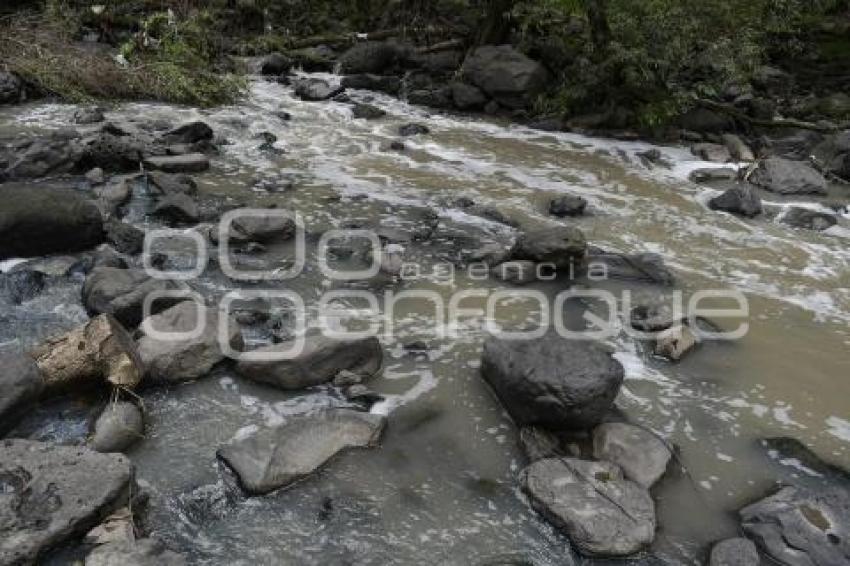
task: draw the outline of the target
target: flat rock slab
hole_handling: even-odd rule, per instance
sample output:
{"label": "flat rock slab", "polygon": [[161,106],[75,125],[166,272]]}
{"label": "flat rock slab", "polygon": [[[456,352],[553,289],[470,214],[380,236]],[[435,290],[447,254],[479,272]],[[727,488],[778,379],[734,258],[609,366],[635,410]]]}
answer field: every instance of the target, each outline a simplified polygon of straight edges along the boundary
{"label": "flat rock slab", "polygon": [[557,527],[563,530],[581,553],[591,556],[626,556],[636,553],[653,541],[656,525],[654,504],[647,490],[636,483],[624,478],[622,470],[614,464],[565,458],[549,458],[532,463],[521,473],[521,484],[533,507]]}
{"label": "flat rock slab", "polygon": [[622,467],[626,477],[647,488],[651,487],[665,472],[672,454],[665,443],[654,434],[639,427],[624,423],[605,423],[596,427],[593,433],[593,455],[595,459],[608,461]]}
{"label": "flat rock slab", "polygon": [[168,156],[156,156],[145,159],[144,163],[146,167],[168,173],[189,173],[206,171],[210,165],[209,160],[205,155],[198,153],[189,153],[191,154]]}
{"label": "flat rock slab", "polygon": [[11,565],[34,563],[50,549],[72,537],[84,534],[117,508],[126,504],[133,475],[130,460],[119,454],[102,454],[80,447],[70,447],[26,440],[0,440],[0,564]]}
{"label": "flat rock slab", "polygon": [[88,555],[85,561],[85,566],[183,566],[187,563],[184,557],[167,549],[160,541],[153,539],[141,539],[131,542],[127,541],[113,542],[99,546]]}
{"label": "flat rock slab", "polygon": [[251,494],[264,494],[289,485],[309,475],[342,450],[359,447],[372,447],[378,444],[386,422],[385,416],[343,409],[337,409],[296,417],[281,426],[262,430],[250,436],[235,441],[219,449],[218,455],[238,476],[241,486]]}

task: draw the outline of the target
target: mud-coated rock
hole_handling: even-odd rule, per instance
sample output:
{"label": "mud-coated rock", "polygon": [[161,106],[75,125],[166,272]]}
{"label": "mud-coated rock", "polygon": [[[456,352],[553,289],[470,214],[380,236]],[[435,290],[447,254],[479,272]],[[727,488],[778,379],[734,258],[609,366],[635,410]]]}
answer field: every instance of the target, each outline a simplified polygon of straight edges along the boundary
{"label": "mud-coated rock", "polygon": [[[83,302],[89,314],[93,316],[104,313],[111,314],[128,329],[134,329],[142,321],[145,298],[151,293],[163,291],[174,291],[186,289],[185,285],[167,280],[154,279],[142,270],[107,267],[97,267],[88,274],[82,289]],[[157,313],[185,299],[178,297],[163,297],[151,303],[152,315]]]}
{"label": "mud-coated rock", "polygon": [[593,431],[593,457],[598,460],[608,461],[619,466],[627,478],[648,489],[664,474],[671,457],[671,452],[665,443],[653,433],[630,424],[613,422],[600,424]]}
{"label": "mud-coated rock", "polygon": [[237,474],[241,486],[250,494],[263,494],[291,484],[311,474],[342,450],[360,447],[373,447],[378,444],[386,422],[384,416],[344,409],[322,411],[312,414],[293,417],[285,425],[265,429],[223,447],[216,454]]}
{"label": "mud-coated rock", "polygon": [[186,560],[183,556],[167,549],[163,543],[156,539],[146,538],[133,541],[123,541],[111,542],[97,547],[86,557],[85,566],[185,566]]}
{"label": "mud-coated rock", "polygon": [[43,389],[44,383],[38,367],[30,356],[17,352],[0,350],[0,435],[12,428],[17,421],[30,406],[36,402]]}
{"label": "mud-coated rock", "polygon": [[587,249],[587,244],[584,234],[577,228],[565,225],[531,230],[524,233],[518,238],[510,254],[512,260],[528,260],[540,263],[551,263],[557,268],[562,269],[569,268],[584,257]]}
{"label": "mud-coated rock", "polygon": [[750,182],[769,191],[786,195],[813,194],[823,195],[827,193],[827,181],[820,173],[807,164],[777,157],[773,157],[763,160],[750,177]]}
{"label": "mud-coated rock", "polygon": [[537,460],[522,471],[520,481],[523,489],[530,499],[533,507],[555,526],[565,532],[574,546],[584,555],[614,557],[634,554],[654,541],[656,521],[654,504],[647,490],[636,483],[624,478],[621,468],[607,462],[592,462],[567,458]]}
{"label": "mud-coated rock", "polygon": [[32,350],[31,354],[40,369],[47,389],[53,391],[67,391],[108,384],[130,389],[139,383],[143,374],[143,367],[132,339],[116,319],[109,315],[99,315],[87,323],[64,334],[50,338]]}
{"label": "mud-coated rock", "polygon": [[135,404],[128,402],[114,402],[107,405],[95,423],[93,434],[89,444],[94,451],[105,453],[122,452],[142,438],[144,431],[144,422],[142,412]]}
{"label": "mud-coated rock", "polygon": [[[358,339],[337,339],[324,336],[306,337],[303,349],[286,359],[263,361],[252,361],[244,360],[237,363],[236,371],[244,377],[285,390],[301,389],[329,382],[342,370],[348,370],[358,374],[370,376],[375,374],[382,368],[383,354],[380,342],[374,337]],[[252,352],[273,356],[277,352],[287,352],[294,347],[289,342],[257,349]]]}
{"label": "mud-coated rock", "polygon": [[0,441],[0,564],[16,565],[37,563],[51,549],[76,536],[81,536],[113,511],[127,502],[132,480],[132,467],[128,459],[119,454],[101,454],[82,447],[71,447],[18,439]]}
{"label": "mud-coated rock", "polygon": [[570,340],[551,332],[541,338],[529,340],[512,340],[490,337],[484,343],[481,370],[482,375],[518,426],[536,425],[554,429],[583,429],[599,424],[611,408],[624,378],[624,368],[604,347],[589,341]]}
{"label": "mud-coated rock", "polygon": [[759,566],[760,560],[755,544],[751,541],[745,538],[734,538],[721,541],[715,544],[712,549],[710,555],[709,566]]}
{"label": "mud-coated rock", "polygon": [[12,257],[29,257],[80,251],[92,248],[103,242],[104,236],[101,214],[96,205],[71,188],[30,185],[12,183],[0,185],[0,260]]}
{"label": "mud-coated rock", "polygon": [[543,66],[522,54],[509,45],[484,46],[474,49],[464,61],[461,72],[464,78],[504,106],[515,109],[524,108],[545,88],[548,74]]}
{"label": "mud-coated rock", "polygon": [[710,199],[708,203],[709,208],[713,210],[720,210],[746,217],[755,217],[763,211],[761,199],[755,190],[751,187],[744,185],[740,185],[727,190],[720,195]]}
{"label": "mud-coated rock", "polygon": [[[146,370],[146,377],[154,382],[165,383],[174,383],[193,380],[205,375],[217,364],[226,358],[219,343],[219,326],[221,322],[219,310],[198,304],[193,301],[184,301],[145,320],[141,328],[143,335],[138,341],[139,355]],[[227,335],[230,347],[237,351],[242,348],[242,340],[239,328],[232,316],[227,318]],[[200,327],[197,336],[177,339],[164,336],[158,338],[157,333],[187,334]],[[146,334],[150,330],[152,335]]]}
{"label": "mud-coated rock", "polygon": [[816,491],[789,486],[766,498],[742,509],[740,515],[743,530],[759,547],[762,551],[777,563],[792,566],[832,566],[849,563],[850,557],[850,493],[845,486],[824,486]]}

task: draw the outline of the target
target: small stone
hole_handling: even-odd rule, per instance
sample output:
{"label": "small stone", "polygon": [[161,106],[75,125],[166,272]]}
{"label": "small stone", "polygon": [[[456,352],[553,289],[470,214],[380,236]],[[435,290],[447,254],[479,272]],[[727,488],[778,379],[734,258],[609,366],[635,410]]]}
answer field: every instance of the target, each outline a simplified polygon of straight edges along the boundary
{"label": "small stone", "polygon": [[673,361],[679,361],[697,345],[698,339],[690,328],[684,325],[676,325],[660,333],[657,339],[655,347],[655,354],[669,359]]}
{"label": "small stone", "polygon": [[92,184],[100,184],[104,183],[105,179],[105,175],[103,169],[96,167],[86,172],[85,178]]}
{"label": "small stone", "polygon": [[733,538],[719,542],[712,548],[710,557],[709,566],[759,566],[760,560],[755,544],[750,540],[743,538]]}
{"label": "small stone", "polygon": [[575,216],[579,216],[583,214],[587,205],[587,201],[581,197],[573,195],[565,195],[556,198],[551,201],[549,205],[549,213],[554,216],[560,217]]}
{"label": "small stone", "polygon": [[422,135],[430,133],[430,129],[428,127],[421,124],[413,123],[409,123],[399,127],[399,135],[407,137],[408,136]]}
{"label": "small stone", "polygon": [[135,404],[127,402],[115,402],[109,404],[96,422],[93,436],[90,442],[91,448],[98,452],[107,453],[124,451],[143,436],[144,428],[143,414]]}

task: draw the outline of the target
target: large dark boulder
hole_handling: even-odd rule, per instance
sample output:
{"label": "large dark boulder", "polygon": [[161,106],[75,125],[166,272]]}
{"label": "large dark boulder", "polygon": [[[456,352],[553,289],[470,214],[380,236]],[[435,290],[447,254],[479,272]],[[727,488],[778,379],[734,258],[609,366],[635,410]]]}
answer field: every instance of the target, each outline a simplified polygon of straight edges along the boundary
{"label": "large dark boulder", "polygon": [[0,564],[16,565],[40,563],[48,551],[69,540],[83,535],[117,509],[126,505],[130,494],[133,474],[131,462],[121,454],[102,454],[80,447],[62,446],[39,442],[15,439],[0,441]]}
{"label": "large dark boulder", "polygon": [[342,78],[341,85],[346,88],[368,90],[382,92],[393,95],[398,94],[401,88],[401,80],[397,77],[364,73],[362,74],[350,75]]}
{"label": "large dark boulder", "polygon": [[84,150],[77,133],[73,131],[58,131],[42,137],[18,139],[14,142],[0,149],[0,178],[4,177],[11,180],[35,178],[72,172],[80,167],[80,163],[84,155]]}
{"label": "large dark boulder", "polygon": [[277,52],[264,57],[260,64],[260,74],[267,76],[278,76],[289,72],[293,64],[293,62],[291,58]]}
{"label": "large dark boulder", "polygon": [[24,87],[22,81],[14,74],[4,71],[0,71],[0,104],[13,104],[21,101],[24,96]]}
{"label": "large dark boulder", "polygon": [[520,260],[529,260],[541,263],[552,263],[558,268],[567,269],[585,256],[587,245],[584,234],[578,229],[570,226],[556,226],[527,231],[518,238],[511,252],[511,259]]}
{"label": "large dark boulder", "polygon": [[37,400],[44,386],[40,371],[34,360],[30,356],[20,353],[0,350],[0,435],[8,431],[23,414],[26,409]]}
{"label": "large dark boulder", "polygon": [[463,110],[481,110],[488,101],[487,97],[478,87],[461,82],[456,81],[450,85],[453,102],[458,109]]}
{"label": "large dark boulder", "polygon": [[[90,316],[106,313],[112,315],[128,329],[136,328],[142,320],[145,297],[151,292],[181,290],[185,287],[171,281],[152,278],[142,270],[99,267],[89,273],[83,285],[82,292],[83,302]],[[186,299],[170,297],[154,301],[152,305],[152,314],[158,313]]]}
{"label": "large dark boulder", "polygon": [[746,217],[755,217],[763,211],[761,199],[754,188],[743,185],[734,187],[717,196],[710,199],[708,203],[709,208],[713,210],[720,210]]}
{"label": "large dark boulder", "polygon": [[548,74],[543,66],[527,57],[509,45],[478,47],[468,55],[462,66],[462,75],[468,81],[481,89],[500,104],[509,108],[518,109],[527,107],[546,86]]}
{"label": "large dark boulder", "polygon": [[339,57],[340,71],[345,74],[358,74],[362,73],[387,74],[404,58],[404,50],[400,46],[385,42],[367,41],[353,46]]}
{"label": "large dark boulder", "polygon": [[823,165],[826,171],[846,180],[850,181],[850,129],[846,131],[836,134],[828,138],[814,148],[814,155]]}
{"label": "large dark boulder", "polygon": [[816,194],[824,196],[827,192],[827,181],[820,173],[805,163],[774,157],[763,160],[749,178],[752,183],[769,191],[785,195]]}
{"label": "large dark boulder", "polygon": [[556,429],[581,429],[598,425],[611,408],[624,378],[624,368],[607,350],[593,342],[567,339],[551,332],[542,338],[529,340],[509,340],[491,337],[484,344],[481,373],[518,426],[536,425]]}
{"label": "large dark boulder", "polygon": [[435,85],[429,88],[414,90],[407,93],[407,103],[425,106],[433,108],[449,109],[453,107],[452,93],[450,87],[443,85]]}
{"label": "large dark boulder", "polygon": [[173,144],[195,144],[201,142],[207,142],[212,140],[214,133],[211,127],[207,124],[201,121],[195,121],[180,126],[164,134],[162,139],[164,143]]}
{"label": "large dark boulder", "polygon": [[94,247],[102,242],[104,238],[101,214],[96,205],[71,188],[41,186],[15,183],[0,185],[0,258],[41,256],[56,253],[64,253],[80,251]]}
{"label": "large dark boulder", "polygon": [[344,86],[332,87],[327,81],[316,78],[307,78],[296,81],[294,91],[296,96],[305,101],[322,101],[330,99],[344,91]]}

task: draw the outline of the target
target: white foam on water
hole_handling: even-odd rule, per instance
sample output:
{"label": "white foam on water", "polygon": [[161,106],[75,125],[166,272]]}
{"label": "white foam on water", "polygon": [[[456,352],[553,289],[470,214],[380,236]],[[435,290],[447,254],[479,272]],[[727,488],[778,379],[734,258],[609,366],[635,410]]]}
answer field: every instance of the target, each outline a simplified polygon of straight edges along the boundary
{"label": "white foam on water", "polygon": [[825,421],[826,427],[827,425],[826,433],[836,438],[845,442],[850,443],[850,421],[834,416],[830,416]]}

